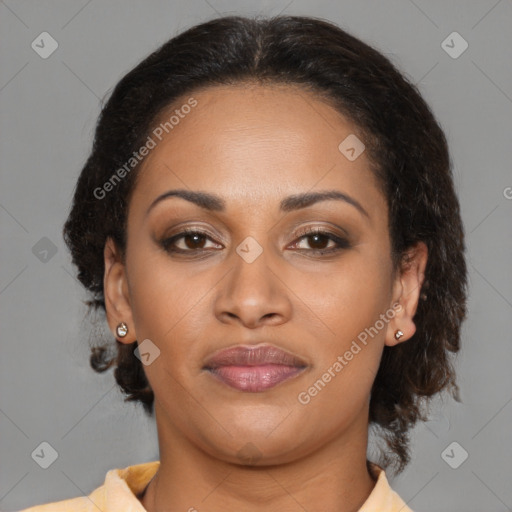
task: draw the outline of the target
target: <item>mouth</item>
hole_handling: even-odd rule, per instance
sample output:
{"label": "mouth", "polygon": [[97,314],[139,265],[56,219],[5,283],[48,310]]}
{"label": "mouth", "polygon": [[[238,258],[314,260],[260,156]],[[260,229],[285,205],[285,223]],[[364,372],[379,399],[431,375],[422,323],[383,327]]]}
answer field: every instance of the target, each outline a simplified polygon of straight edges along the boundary
{"label": "mouth", "polygon": [[250,347],[241,345],[223,350],[214,354],[206,363],[203,369],[208,371],[213,377],[234,389],[247,392],[260,392],[269,389],[302,373],[308,366],[304,360],[290,353],[271,345],[264,344]]}

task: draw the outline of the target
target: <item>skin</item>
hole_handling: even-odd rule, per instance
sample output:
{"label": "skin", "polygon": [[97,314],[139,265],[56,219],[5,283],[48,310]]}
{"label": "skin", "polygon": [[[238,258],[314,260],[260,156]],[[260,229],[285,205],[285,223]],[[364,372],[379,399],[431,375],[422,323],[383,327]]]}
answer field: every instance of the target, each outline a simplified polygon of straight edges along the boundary
{"label": "skin", "polygon": [[[199,104],[154,148],[144,162],[129,205],[126,260],[109,238],[104,248],[106,315],[112,332],[122,320],[130,328],[123,344],[149,339],[160,349],[160,355],[144,369],[155,395],[155,410],[160,452],[160,468],[141,501],[149,512],[160,510],[267,511],[353,512],[360,508],[376,484],[366,469],[369,395],[384,347],[407,341],[415,332],[414,316],[427,258],[426,246],[421,243],[410,249],[408,265],[393,273],[386,200],[372,172],[365,152],[351,162],[337,148],[349,134],[359,134],[355,126],[311,93],[295,86],[244,84],[206,88],[191,94]],[[266,391],[253,393],[232,389],[203,370],[204,361],[215,351],[239,344],[254,344],[271,343],[304,359],[308,366],[301,374]],[[306,406],[298,402],[298,394],[308,390],[351,345],[352,341],[398,301],[402,308]],[[334,189],[355,199],[366,210],[367,216],[346,201],[326,200],[287,214],[279,211],[279,202],[288,195]],[[209,192],[225,200],[226,211],[209,211],[176,196],[160,202],[146,215],[149,205],[162,193],[175,189]],[[302,236],[303,228],[317,227],[348,240],[350,245],[332,254],[314,254],[311,249],[337,247],[335,240]],[[190,252],[182,256],[166,251],[159,241],[181,232],[183,226],[207,232],[207,238],[175,240],[174,246]],[[250,235],[264,251],[250,264],[235,250]],[[237,453],[250,442],[257,456],[250,462]],[[399,329],[405,334],[398,342],[393,335]]]}

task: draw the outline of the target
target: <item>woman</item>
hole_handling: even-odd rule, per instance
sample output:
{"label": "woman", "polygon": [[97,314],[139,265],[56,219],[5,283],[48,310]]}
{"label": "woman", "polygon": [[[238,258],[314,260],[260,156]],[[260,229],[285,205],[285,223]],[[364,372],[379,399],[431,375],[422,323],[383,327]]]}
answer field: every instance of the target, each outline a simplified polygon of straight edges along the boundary
{"label": "woman", "polygon": [[[81,282],[94,295],[89,304],[104,311],[117,344],[115,357],[104,347],[95,347],[90,362],[98,372],[115,365],[115,378],[129,400],[140,401],[149,414],[155,411],[161,460],[109,471],[104,484],[88,496],[34,507],[26,511],[102,510],[317,511],[411,511],[388,483],[384,469],[403,470],[409,461],[408,430],[419,420],[426,420],[422,405],[443,389],[458,394],[449,352],[457,352],[466,299],[466,272],[463,231],[445,136],[420,94],[382,54],[328,22],[306,17],[247,18],[225,17],[192,28],[166,43],[120,80],[100,116],[91,154],[80,175],[64,234]],[[367,460],[369,426],[377,429],[385,443],[378,461]]]}

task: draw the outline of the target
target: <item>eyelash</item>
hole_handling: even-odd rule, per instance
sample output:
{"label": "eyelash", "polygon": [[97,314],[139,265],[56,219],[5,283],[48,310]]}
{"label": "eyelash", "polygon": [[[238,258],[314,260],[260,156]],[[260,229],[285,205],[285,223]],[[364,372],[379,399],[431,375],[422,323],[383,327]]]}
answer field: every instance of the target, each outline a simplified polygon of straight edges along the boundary
{"label": "eyelash", "polygon": [[[319,236],[326,237],[337,244],[337,247],[326,249],[306,249],[305,251],[310,253],[323,255],[326,254],[333,254],[345,249],[350,248],[350,244],[346,238],[343,238],[333,234],[320,228],[308,228],[297,235],[299,240],[313,236]],[[204,251],[208,251],[208,249],[186,250],[173,248],[172,244],[178,240],[187,236],[198,235],[211,239],[205,232],[191,228],[185,228],[183,231],[175,235],[160,242],[162,246],[167,252],[182,254]]]}

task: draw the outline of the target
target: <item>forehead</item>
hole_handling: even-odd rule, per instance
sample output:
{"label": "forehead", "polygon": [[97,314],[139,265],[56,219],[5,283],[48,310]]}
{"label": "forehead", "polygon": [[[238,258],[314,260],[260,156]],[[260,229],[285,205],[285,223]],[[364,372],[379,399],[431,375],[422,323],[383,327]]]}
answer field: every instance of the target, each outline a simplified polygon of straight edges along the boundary
{"label": "forehead", "polygon": [[230,201],[245,201],[246,206],[271,201],[277,203],[282,196],[322,188],[337,188],[354,195],[371,197],[381,195],[365,152],[351,162],[340,150],[338,145],[349,137],[364,138],[357,127],[313,93],[298,86],[275,84],[270,85],[240,84],[228,86],[215,86],[193,92],[177,101],[162,113],[148,133],[155,145],[141,167],[132,199],[135,208],[150,203],[156,196],[172,188],[212,191]]}

